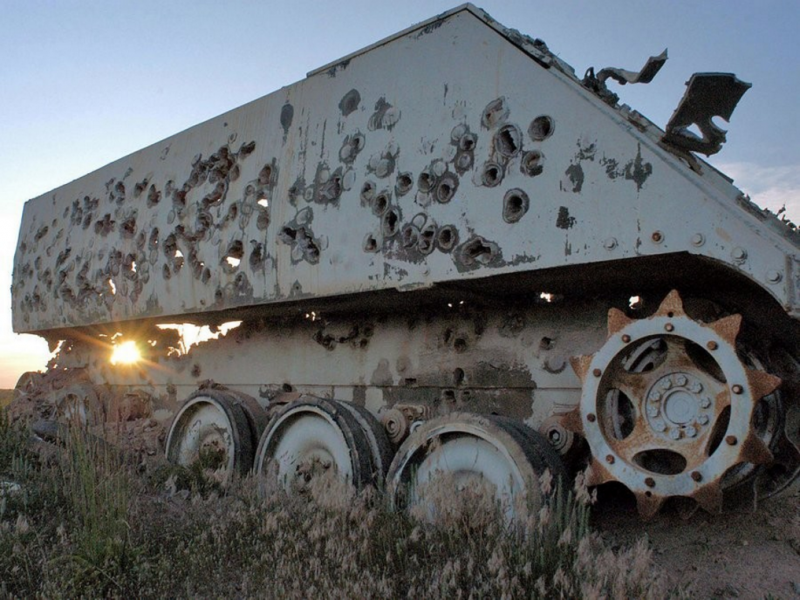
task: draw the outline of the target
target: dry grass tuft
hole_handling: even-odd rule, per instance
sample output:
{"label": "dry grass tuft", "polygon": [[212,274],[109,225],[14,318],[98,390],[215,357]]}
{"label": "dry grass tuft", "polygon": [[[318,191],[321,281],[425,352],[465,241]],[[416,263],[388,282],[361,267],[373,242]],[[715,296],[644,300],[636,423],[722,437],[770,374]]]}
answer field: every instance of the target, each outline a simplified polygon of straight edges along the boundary
{"label": "dry grass tuft", "polygon": [[568,490],[543,478],[541,498],[514,509],[525,518],[507,519],[507,509],[487,490],[473,489],[457,504],[451,494],[442,498],[433,521],[428,514],[392,513],[383,495],[372,488],[356,494],[334,480],[315,479],[304,494],[289,497],[279,488],[268,489],[251,479],[234,481],[225,491],[204,479],[204,470],[170,467],[150,478],[139,476],[106,451],[87,444],[81,435],[74,434],[65,448],[44,461],[31,447],[26,432],[12,429],[4,420],[0,422],[0,475],[20,488],[0,494],[0,595],[15,597],[257,597],[261,598],[356,597],[394,598],[398,597],[463,598],[473,597],[594,598],[665,597],[665,591],[654,571],[645,543],[615,553],[588,529],[589,497],[584,487]]}

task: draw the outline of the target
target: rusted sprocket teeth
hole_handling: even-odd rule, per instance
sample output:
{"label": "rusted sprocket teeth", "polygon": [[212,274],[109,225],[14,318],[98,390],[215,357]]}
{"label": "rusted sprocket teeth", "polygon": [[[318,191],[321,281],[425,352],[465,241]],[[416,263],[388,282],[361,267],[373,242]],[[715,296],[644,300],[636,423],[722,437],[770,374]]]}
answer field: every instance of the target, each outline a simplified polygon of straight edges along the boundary
{"label": "rusted sprocket teeth", "polygon": [[686,316],[682,300],[677,290],[672,290],[663,300],[660,305],[654,316],[659,317],[673,317]]}
{"label": "rusted sprocket teeth", "polygon": [[611,308],[608,312],[608,321],[607,325],[608,329],[608,336],[609,338],[633,322],[633,319],[629,318],[624,312],[616,308]]}
{"label": "rusted sprocket teeth", "polygon": [[757,401],[775,391],[782,384],[782,379],[778,377],[762,371],[753,369],[747,369],[746,374],[753,400]]}
{"label": "rusted sprocket teeth", "polygon": [[585,482],[588,487],[594,487],[615,480],[615,479],[603,464],[599,462],[596,458],[592,458],[591,462],[585,473]]}
{"label": "rusted sprocket teeth", "polygon": [[581,381],[582,385],[585,382],[588,371],[594,356],[595,355],[589,355],[587,356],[575,356],[570,358],[570,363],[574,371]]}
{"label": "rusted sprocket teeth", "polygon": [[584,434],[582,419],[580,411],[580,405],[577,408],[567,413],[560,418],[560,424],[568,431],[583,436]]}
{"label": "rusted sprocket teeth", "polygon": [[734,314],[720,319],[714,322],[709,324],[709,327],[717,333],[722,338],[730,344],[734,345],[740,330],[742,321],[742,317],[738,314]]}
{"label": "rusted sprocket teeth", "polygon": [[637,509],[642,520],[647,521],[653,518],[658,513],[666,499],[665,497],[659,495],[640,491],[635,493],[637,504]]}
{"label": "rusted sprocket teeth", "polygon": [[774,456],[767,446],[752,430],[742,444],[739,456],[743,462],[745,462],[757,465],[770,463],[774,460]]}
{"label": "rusted sprocket teeth", "polygon": [[714,481],[700,488],[694,493],[693,498],[697,501],[698,505],[706,511],[712,514],[718,514],[722,512],[723,502],[723,493],[719,481]]}
{"label": "rusted sprocket teeth", "polygon": [[681,519],[686,520],[690,519],[695,514],[699,508],[699,505],[693,498],[677,497],[674,501],[675,508]]}

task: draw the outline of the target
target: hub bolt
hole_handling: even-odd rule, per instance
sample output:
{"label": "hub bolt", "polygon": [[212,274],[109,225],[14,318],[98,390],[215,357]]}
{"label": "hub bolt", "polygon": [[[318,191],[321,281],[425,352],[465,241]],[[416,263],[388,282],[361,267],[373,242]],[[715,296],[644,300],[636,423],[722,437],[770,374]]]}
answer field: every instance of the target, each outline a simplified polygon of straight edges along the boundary
{"label": "hub bolt", "polygon": [[712,340],[707,343],[707,348],[712,351],[717,349],[718,347],[718,343]]}
{"label": "hub bolt", "polygon": [[632,340],[631,339],[630,335],[626,334],[625,333],[622,337],[622,340],[624,343],[628,343]]}
{"label": "hub bolt", "polygon": [[733,446],[737,444],[738,443],[738,439],[734,435],[730,435],[725,438],[726,443],[729,445]]}
{"label": "hub bolt", "polygon": [[676,440],[678,440],[682,437],[682,433],[680,429],[675,428],[671,430],[669,434],[671,439]]}
{"label": "hub bolt", "polygon": [[691,392],[695,393],[699,393],[703,390],[703,386],[699,382],[695,382],[689,388]]}
{"label": "hub bolt", "polygon": [[649,395],[649,400],[652,402],[657,402],[661,400],[661,394],[658,390],[653,390]]}
{"label": "hub bolt", "polygon": [[698,423],[701,425],[707,425],[709,421],[709,419],[708,415],[699,415],[697,419]]}
{"label": "hub bolt", "polygon": [[608,464],[614,464],[615,460],[614,456],[609,454],[610,455],[607,455],[605,459]]}
{"label": "hub bolt", "polygon": [[599,368],[595,368],[593,371],[593,375],[596,377],[600,377],[602,373],[602,372]]}
{"label": "hub bolt", "polygon": [[667,332],[671,332],[674,331],[674,325],[671,323],[667,323],[664,327],[664,328]]}
{"label": "hub bolt", "polygon": [[734,394],[742,394],[743,390],[742,386],[738,384],[736,384],[732,386],[732,390]]}
{"label": "hub bolt", "polygon": [[691,438],[695,437],[697,435],[697,431],[695,427],[691,426],[688,426],[685,430],[687,436]]}
{"label": "hub bolt", "polygon": [[587,420],[590,422],[595,422],[596,420],[596,415],[592,413],[588,413],[590,414],[587,414]]}
{"label": "hub bolt", "polygon": [[710,407],[711,406],[711,402],[710,398],[706,397],[705,397],[700,400],[700,404],[701,408],[706,409]]}
{"label": "hub bolt", "polygon": [[644,481],[645,485],[648,487],[655,487],[655,481],[653,478],[649,477],[647,477]]}
{"label": "hub bolt", "polygon": [[656,417],[657,416],[659,411],[657,406],[652,406],[652,405],[647,407],[647,412],[648,416],[652,417]]}
{"label": "hub bolt", "polygon": [[687,378],[683,375],[678,375],[675,380],[677,385],[683,387],[681,386],[686,386],[687,382]]}
{"label": "hub bolt", "polygon": [[694,471],[691,473],[691,477],[694,481],[699,482],[702,480],[702,475],[699,471]]}
{"label": "hub bolt", "polygon": [[664,422],[660,420],[657,420],[653,422],[653,426],[655,430],[659,432],[663,432],[666,430],[666,426]]}

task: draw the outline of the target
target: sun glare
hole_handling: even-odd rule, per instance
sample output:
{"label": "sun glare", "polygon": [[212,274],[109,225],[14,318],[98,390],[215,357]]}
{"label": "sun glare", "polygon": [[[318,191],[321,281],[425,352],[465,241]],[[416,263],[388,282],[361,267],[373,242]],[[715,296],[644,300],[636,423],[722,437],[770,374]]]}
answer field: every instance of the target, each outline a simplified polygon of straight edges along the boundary
{"label": "sun glare", "polygon": [[114,347],[110,361],[113,364],[132,364],[137,362],[141,359],[141,355],[135,341],[128,341],[114,346]]}

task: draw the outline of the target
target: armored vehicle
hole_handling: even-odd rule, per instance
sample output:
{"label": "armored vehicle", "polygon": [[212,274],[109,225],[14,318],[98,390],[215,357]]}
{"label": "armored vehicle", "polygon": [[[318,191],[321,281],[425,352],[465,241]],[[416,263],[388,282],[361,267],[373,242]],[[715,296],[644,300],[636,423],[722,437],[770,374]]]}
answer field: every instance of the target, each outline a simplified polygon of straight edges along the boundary
{"label": "armored vehicle", "polygon": [[[688,515],[698,507],[714,513],[791,489],[800,471],[800,405],[798,401],[800,283],[797,228],[751,202],[725,175],[696,156],[718,152],[726,135],[711,118],[728,118],[749,85],[726,73],[696,73],[664,130],[619,101],[609,85],[650,82],[667,56],[653,56],[639,73],[608,67],[579,77],[541,41],[504,27],[473,5],[463,5],[310,73],[305,79],[127,156],[26,204],[15,259],[12,293],[14,331],[44,336],[57,351],[46,372],[23,376],[17,399],[50,418],[74,418],[116,434],[152,453],[160,434],[169,459],[182,464],[210,459],[223,474],[272,471],[289,484],[304,486],[321,472],[332,472],[358,486],[383,483],[412,503],[419,487],[448,473],[462,486],[488,481],[502,498],[524,495],[537,473],[584,470],[590,487],[616,481],[632,491],[642,517],[653,516],[667,500]],[[140,361],[125,361],[120,351],[137,345]],[[189,337],[192,327],[205,333],[196,344]]]}

